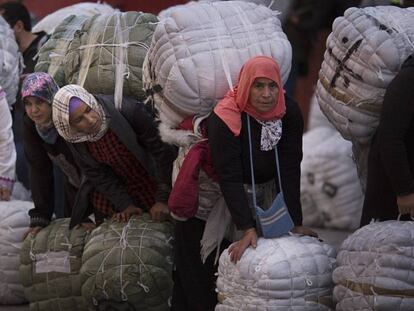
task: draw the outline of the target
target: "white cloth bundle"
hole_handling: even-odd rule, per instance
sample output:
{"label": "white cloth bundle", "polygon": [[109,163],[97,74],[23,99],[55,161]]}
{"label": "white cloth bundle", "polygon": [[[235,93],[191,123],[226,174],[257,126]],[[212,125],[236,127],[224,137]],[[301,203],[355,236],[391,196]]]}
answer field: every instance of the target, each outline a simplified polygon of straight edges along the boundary
{"label": "white cloth bundle", "polygon": [[283,83],[287,80],[291,65],[291,46],[282,30],[278,17],[278,13],[264,6],[248,2],[234,1],[217,2],[191,2],[185,5],[175,6],[163,11],[159,15],[160,22],[155,29],[153,39],[143,66],[143,83],[145,88],[156,93],[154,99],[162,121],[173,128],[185,117],[191,115],[204,115],[210,112],[214,106],[237,81],[239,72],[243,64],[253,56],[262,55],[273,57],[279,63]]}
{"label": "white cloth bundle", "polygon": [[360,229],[346,239],[343,243],[337,256],[338,266],[333,273],[333,279],[336,285],[334,291],[334,297],[337,301],[336,310],[341,311],[368,310],[395,310],[406,311],[413,310],[414,298],[414,222],[388,221],[373,223]]}
{"label": "white cloth bundle", "polygon": [[346,139],[359,144],[368,144],[378,124],[383,98],[387,86],[397,73],[405,60],[414,50],[414,10],[410,8],[404,9],[391,6],[381,7],[351,8],[345,11],[344,16],[336,19],[333,24],[333,29],[327,40],[327,47],[319,75],[317,90],[318,101],[324,113]]}
{"label": "white cloth bundle", "polygon": [[75,15],[92,16],[96,14],[110,14],[118,10],[113,8],[109,5],[104,3],[88,2],[79,3],[66,7],[60,9],[48,15],[41,20],[33,27],[32,31],[34,33],[43,31],[49,34],[53,33],[55,28],[66,18],[71,15]]}
{"label": "white cloth bundle", "polygon": [[0,305],[5,304],[20,304],[26,302],[22,285],[19,274],[20,260],[20,253],[22,246],[24,233],[29,229],[29,219],[28,210],[33,208],[33,203],[21,201],[1,201],[0,204],[0,287]]}
{"label": "white cloth bundle", "polygon": [[220,302],[216,307],[215,311],[258,310],[276,311],[285,310],[305,311],[314,310],[330,310],[329,305],[331,301],[332,289],[332,272],[335,267],[335,258],[336,254],[334,248],[314,238],[306,236],[287,236],[276,239],[259,239],[256,249],[248,248],[241,259],[237,264],[231,263],[227,249],[222,253],[219,264],[217,286]]}
{"label": "white cloth bundle", "polygon": [[334,126],[327,118],[320,109],[318,101],[316,94],[314,94],[311,99],[310,104],[310,108],[308,120],[308,124],[307,129],[308,131],[318,127],[325,127],[334,128]]}
{"label": "white cloth bundle", "polygon": [[315,226],[348,230],[355,230],[359,225],[363,202],[363,195],[355,164],[352,158],[352,147],[351,143],[343,139],[339,133],[334,129],[326,127],[319,127],[305,133],[303,139],[303,159],[301,165],[301,199],[303,211],[304,224],[311,226]]}
{"label": "white cloth bundle", "polygon": [[15,38],[13,31],[9,26],[9,24],[0,15],[0,87],[5,91],[6,95],[7,102],[10,108],[15,103],[19,85],[19,80],[20,72],[22,68],[22,58],[17,44]]}
{"label": "white cloth bundle", "polygon": [[0,188],[7,188],[11,190],[15,179],[15,173],[16,151],[13,137],[12,126],[12,120],[11,113],[4,94],[0,86]]}

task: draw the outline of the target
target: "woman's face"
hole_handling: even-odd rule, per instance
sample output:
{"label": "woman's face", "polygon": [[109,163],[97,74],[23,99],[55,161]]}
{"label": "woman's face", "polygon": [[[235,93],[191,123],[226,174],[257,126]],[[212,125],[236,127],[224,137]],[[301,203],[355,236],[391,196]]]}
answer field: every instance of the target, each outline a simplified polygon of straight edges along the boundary
{"label": "woman's face", "polygon": [[98,133],[102,125],[102,121],[98,113],[90,108],[90,107],[83,102],[76,108],[77,109],[70,114],[70,127],[80,133],[85,134],[92,135]]}
{"label": "woman's face", "polygon": [[278,95],[279,89],[277,85],[274,81],[267,78],[256,78],[251,86],[249,96],[249,100],[252,106],[259,112],[267,112],[271,110],[276,104],[276,99]]}
{"label": "woman's face", "polygon": [[52,108],[50,104],[43,100],[37,97],[32,96],[24,97],[24,102],[25,110],[28,116],[36,125],[41,126],[46,126],[50,124],[52,116]]}

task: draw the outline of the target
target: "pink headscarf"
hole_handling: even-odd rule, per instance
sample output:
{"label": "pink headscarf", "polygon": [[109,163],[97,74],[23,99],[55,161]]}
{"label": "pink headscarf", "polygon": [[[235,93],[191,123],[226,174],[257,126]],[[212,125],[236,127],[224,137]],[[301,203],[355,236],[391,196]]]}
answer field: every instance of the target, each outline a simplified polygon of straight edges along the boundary
{"label": "pink headscarf", "polygon": [[[280,119],[284,116],[286,108],[285,103],[284,92],[281,80],[279,67],[275,60],[266,56],[257,56],[246,62],[240,71],[238,82],[233,91],[230,90],[220,102],[215,106],[214,111],[226,124],[229,128],[236,136],[240,135],[241,127],[241,113],[245,112],[256,119],[262,121],[266,121]],[[256,110],[251,104],[249,100],[250,89],[256,78],[267,78],[277,83],[279,89],[278,98],[276,98],[276,104],[271,110],[264,113]]]}

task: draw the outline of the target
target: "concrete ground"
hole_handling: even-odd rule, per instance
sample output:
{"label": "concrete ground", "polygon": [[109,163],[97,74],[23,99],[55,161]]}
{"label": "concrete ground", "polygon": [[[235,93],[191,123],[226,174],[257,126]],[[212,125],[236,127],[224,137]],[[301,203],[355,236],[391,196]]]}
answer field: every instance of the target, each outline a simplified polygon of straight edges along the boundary
{"label": "concrete ground", "polygon": [[[338,249],[343,241],[344,240],[353,232],[342,231],[327,229],[313,228],[318,234],[320,238],[329,244],[333,245],[334,246]],[[0,305],[0,311],[26,311],[30,310],[28,305],[13,306],[4,306]]]}

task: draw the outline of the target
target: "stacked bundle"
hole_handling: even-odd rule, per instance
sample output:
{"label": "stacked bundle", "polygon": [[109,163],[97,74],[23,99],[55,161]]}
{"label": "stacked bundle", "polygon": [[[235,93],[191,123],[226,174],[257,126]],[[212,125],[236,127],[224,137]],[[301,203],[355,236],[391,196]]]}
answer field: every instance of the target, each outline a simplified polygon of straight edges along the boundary
{"label": "stacked bundle", "polygon": [[[93,231],[86,245],[82,260],[83,264],[81,269],[82,281],[82,294],[91,308],[97,307],[101,310],[144,310],[153,311],[169,310],[168,302],[172,294],[172,225],[168,223],[151,222],[149,215],[145,215],[138,217],[132,217],[127,224],[108,220]],[[134,306],[129,309],[128,306]]]}
{"label": "stacked bundle", "polygon": [[66,18],[55,28],[53,33],[47,42],[40,49],[37,63],[35,67],[35,72],[46,72],[51,75],[59,86],[63,86],[66,85],[66,81],[64,69],[65,67],[64,58],[66,54],[67,50],[75,35],[75,32],[80,30],[88,18],[86,15],[71,15]]}
{"label": "stacked bundle", "polygon": [[414,222],[387,221],[368,225],[360,229],[346,239],[343,243],[337,257],[338,266],[333,273],[333,279],[336,285],[334,289],[334,296],[337,302],[336,310],[342,311],[365,310],[413,310],[414,302],[414,277],[413,273],[414,267]]}
{"label": "stacked bundle", "polygon": [[111,6],[106,4],[89,2],[85,2],[72,5],[58,10],[48,15],[41,20],[33,27],[32,31],[34,33],[43,31],[49,34],[51,34],[55,32],[56,27],[61,24],[62,21],[71,15],[80,16],[85,16],[90,17],[96,14],[112,14],[115,10]]}
{"label": "stacked bundle", "polygon": [[34,207],[32,202],[14,201],[4,202],[4,201],[0,203],[1,216],[0,219],[0,304],[20,304],[26,301],[19,275],[20,257],[20,251],[22,247],[24,233],[28,230],[29,222],[28,210]]}
{"label": "stacked bundle", "polygon": [[158,20],[155,15],[139,12],[130,12],[124,13],[116,12],[109,15],[96,15],[85,22],[80,30],[75,33],[75,37],[72,41],[65,56],[65,75],[67,84],[79,84],[93,94],[115,94],[115,105],[120,108],[123,95],[133,97],[143,101],[146,97],[142,87],[142,65],[152,38],[154,30]]}
{"label": "stacked bundle", "polygon": [[263,6],[248,2],[234,1],[218,2],[191,2],[187,4],[172,7],[160,13],[159,17],[160,21],[155,30],[153,39],[144,64],[144,86],[150,93],[154,93],[155,104],[160,114],[161,121],[169,127],[174,128],[187,116],[208,114],[216,104],[234,84],[242,65],[253,56],[264,55],[272,57],[278,61],[281,71],[283,82],[285,82],[290,72],[291,60],[291,46],[283,32],[276,12]]}
{"label": "stacked bundle", "polygon": [[240,261],[236,264],[232,263],[227,250],[223,252],[220,258],[217,285],[220,303],[216,307],[215,311],[258,310],[307,310],[330,310],[332,306],[332,272],[335,267],[335,251],[332,247],[313,238],[306,236],[288,236],[275,239],[259,239],[256,249],[248,248]]}
{"label": "stacked bundle", "polygon": [[359,225],[363,202],[363,193],[359,182],[355,164],[352,158],[352,148],[351,143],[343,139],[337,130],[327,127],[318,127],[304,134],[303,141],[303,160],[301,166],[301,197],[304,219],[304,224],[311,226],[325,227],[346,230],[355,230]]}
{"label": "stacked bundle", "polygon": [[6,94],[6,98],[9,106],[10,107],[15,103],[19,85],[19,77],[22,66],[21,67],[22,60],[17,43],[16,43],[13,31],[10,28],[8,23],[0,16],[0,86]]}
{"label": "stacked bundle", "polygon": [[327,41],[327,47],[320,72],[317,88],[318,101],[324,113],[340,132],[344,138],[352,141],[355,155],[358,161],[359,171],[363,184],[365,180],[366,161],[370,140],[378,124],[384,94],[387,86],[399,70],[401,65],[414,50],[414,10],[387,6],[389,7],[370,7],[361,9],[351,8],[345,11],[344,16],[336,19],[333,24],[333,30]]}
{"label": "stacked bundle", "polygon": [[82,255],[88,233],[83,227],[69,230],[69,225],[70,219],[59,219],[52,221],[50,225],[44,228],[34,237],[31,235],[24,241],[20,258],[21,262],[20,271],[20,277],[24,287],[25,295],[29,302],[31,310],[86,310],[85,300],[81,296],[81,278],[79,273],[81,266]]}

